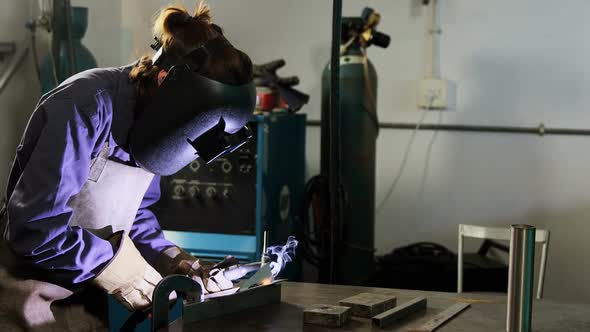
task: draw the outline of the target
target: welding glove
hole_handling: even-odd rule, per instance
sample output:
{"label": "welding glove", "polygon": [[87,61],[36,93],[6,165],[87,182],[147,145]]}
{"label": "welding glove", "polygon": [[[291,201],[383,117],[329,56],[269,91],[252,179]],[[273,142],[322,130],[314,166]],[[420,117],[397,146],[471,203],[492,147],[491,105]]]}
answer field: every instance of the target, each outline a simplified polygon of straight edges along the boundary
{"label": "welding glove", "polygon": [[221,262],[216,264],[211,262],[203,261],[191,255],[187,252],[178,247],[170,247],[162,251],[155,264],[157,270],[163,275],[176,274],[181,274],[190,276],[201,285],[204,293],[213,293],[233,288],[233,282],[224,277],[223,270],[230,266],[238,264],[238,260],[233,257],[229,256]]}
{"label": "welding glove", "polygon": [[153,291],[158,282],[162,279],[161,275],[151,266],[145,260],[134,245],[131,239],[125,234],[120,232],[113,234],[109,240],[114,246],[118,245],[118,249],[115,255],[105,268],[98,274],[92,282],[113,296],[130,311],[146,309],[151,304]]}

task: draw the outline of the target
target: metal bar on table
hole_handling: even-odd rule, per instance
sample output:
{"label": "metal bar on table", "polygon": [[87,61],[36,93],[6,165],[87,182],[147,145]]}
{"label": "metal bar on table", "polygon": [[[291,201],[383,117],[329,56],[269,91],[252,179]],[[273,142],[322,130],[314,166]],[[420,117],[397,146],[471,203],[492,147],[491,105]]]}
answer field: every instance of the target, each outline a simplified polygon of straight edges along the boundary
{"label": "metal bar on table", "polygon": [[535,227],[527,225],[512,225],[511,230],[511,235],[509,261],[509,272],[508,291],[507,308],[506,331],[511,332],[527,332],[531,330],[533,292],[535,235],[536,231]]}
{"label": "metal bar on table", "polygon": [[408,332],[432,332],[463,311],[471,305],[467,303],[457,303],[446,309],[422,325],[416,328],[412,328],[408,329]]}
{"label": "metal bar on table", "polygon": [[[461,132],[475,132],[498,133],[521,134],[530,134],[542,136],[551,135],[578,136],[590,136],[590,129],[559,128],[552,128],[546,127],[542,124],[536,127],[504,126],[467,125],[459,124],[420,124],[420,130],[454,131]],[[417,124],[413,123],[395,123],[379,122],[379,128],[384,129],[391,129],[412,130],[416,129]],[[307,126],[321,126],[321,121],[317,120],[311,120],[307,121]]]}
{"label": "metal bar on table", "polygon": [[373,317],[372,320],[373,324],[380,327],[385,327],[395,322],[405,318],[414,313],[421,311],[425,311],[427,307],[427,299],[423,297],[419,297],[411,300],[391,309]]}

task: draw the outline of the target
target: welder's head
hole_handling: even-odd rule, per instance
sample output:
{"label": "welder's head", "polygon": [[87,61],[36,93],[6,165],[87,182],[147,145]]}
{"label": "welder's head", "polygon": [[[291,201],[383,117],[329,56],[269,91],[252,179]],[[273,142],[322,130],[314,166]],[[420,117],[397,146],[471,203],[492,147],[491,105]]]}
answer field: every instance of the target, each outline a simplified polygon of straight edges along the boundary
{"label": "welder's head", "polygon": [[170,6],[163,9],[155,21],[154,30],[156,41],[152,46],[155,51],[154,56],[142,58],[132,70],[130,76],[137,84],[139,95],[146,101],[145,106],[139,113],[130,134],[130,153],[141,167],[156,174],[165,175],[173,174],[191,162],[198,156],[208,162],[234,150],[244,143],[252,135],[246,125],[253,112],[256,98],[255,88],[252,82],[252,63],[246,54],[233,47],[223,35],[222,29],[211,22],[211,15],[208,7],[200,3],[192,16],[184,7]]}

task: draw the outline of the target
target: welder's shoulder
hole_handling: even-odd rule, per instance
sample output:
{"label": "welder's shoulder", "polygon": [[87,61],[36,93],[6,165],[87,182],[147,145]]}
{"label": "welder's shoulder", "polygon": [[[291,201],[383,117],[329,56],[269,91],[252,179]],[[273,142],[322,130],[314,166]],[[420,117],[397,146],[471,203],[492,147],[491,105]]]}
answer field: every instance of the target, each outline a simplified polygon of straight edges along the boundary
{"label": "welder's shoulder", "polygon": [[72,116],[80,116],[85,117],[92,121],[94,126],[97,126],[100,121],[106,117],[110,118],[112,110],[113,91],[115,91],[117,81],[116,76],[117,72],[113,69],[96,68],[84,71],[73,76],[64,81],[60,85],[43,96],[36,107],[57,116],[60,115],[65,117]]}

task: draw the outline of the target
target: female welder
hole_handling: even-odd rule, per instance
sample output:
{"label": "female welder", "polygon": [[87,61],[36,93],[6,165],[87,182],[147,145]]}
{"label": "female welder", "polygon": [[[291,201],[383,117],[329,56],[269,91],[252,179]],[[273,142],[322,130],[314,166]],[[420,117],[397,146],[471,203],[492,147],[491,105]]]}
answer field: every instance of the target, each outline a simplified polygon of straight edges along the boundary
{"label": "female welder", "polygon": [[157,52],[128,67],[89,70],[73,76],[41,98],[31,118],[18,148],[7,186],[7,202],[2,220],[3,240],[0,249],[0,329],[7,318],[27,328],[56,326],[60,330],[91,329],[102,325],[80,305],[60,305],[75,292],[95,287],[111,294],[130,310],[144,309],[150,305],[153,288],[163,276],[174,273],[188,274],[200,281],[206,291],[215,292],[234,286],[223,275],[166,240],[150,207],[159,199],[159,175],[171,175],[198,157],[210,161],[241,146],[251,135],[245,126],[254,108],[255,89],[252,83],[252,64],[247,55],[233,47],[224,37],[220,28],[212,23],[208,7],[200,4],[193,16],[182,7],[166,7],[155,21],[156,44],[152,45]]}

